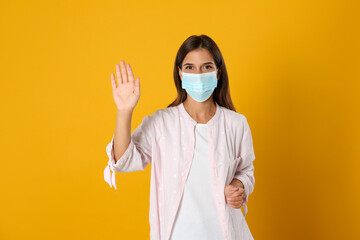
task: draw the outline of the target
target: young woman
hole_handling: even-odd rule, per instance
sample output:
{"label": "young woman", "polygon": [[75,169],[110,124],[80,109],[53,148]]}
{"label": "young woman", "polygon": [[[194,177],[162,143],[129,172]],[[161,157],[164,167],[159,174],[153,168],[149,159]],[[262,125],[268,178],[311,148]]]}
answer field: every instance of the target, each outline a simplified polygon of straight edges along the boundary
{"label": "young woman", "polygon": [[[193,36],[187,38],[178,51],[174,66],[174,78],[178,96],[167,108],[157,110],[151,115],[144,117],[141,124],[131,133],[131,120],[133,111],[140,97],[140,78],[135,79],[130,64],[125,64],[122,60],[120,66],[116,64],[117,86],[114,74],[110,74],[114,100],[117,107],[117,118],[115,132],[111,141],[106,148],[109,160],[104,172],[105,181],[116,189],[115,172],[130,172],[142,170],[151,162],[150,208],[149,213],[150,229],[150,240],[217,240],[221,239],[238,240],[254,239],[245,220],[248,198],[253,191],[255,182],[253,162],[255,158],[250,128],[245,115],[236,112],[230,97],[228,77],[223,57],[216,43],[207,35]],[[244,206],[244,216],[241,211],[240,206]]]}

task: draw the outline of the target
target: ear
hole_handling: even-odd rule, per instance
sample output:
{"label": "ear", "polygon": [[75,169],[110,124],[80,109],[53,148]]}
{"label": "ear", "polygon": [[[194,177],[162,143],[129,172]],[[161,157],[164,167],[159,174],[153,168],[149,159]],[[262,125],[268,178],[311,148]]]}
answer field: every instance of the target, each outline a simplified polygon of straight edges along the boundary
{"label": "ear", "polygon": [[182,76],[180,70],[181,70],[179,66],[177,67],[178,69],[178,73],[180,77],[181,82],[182,80]]}
{"label": "ear", "polygon": [[219,81],[222,71],[222,65],[218,68],[217,74],[217,78]]}

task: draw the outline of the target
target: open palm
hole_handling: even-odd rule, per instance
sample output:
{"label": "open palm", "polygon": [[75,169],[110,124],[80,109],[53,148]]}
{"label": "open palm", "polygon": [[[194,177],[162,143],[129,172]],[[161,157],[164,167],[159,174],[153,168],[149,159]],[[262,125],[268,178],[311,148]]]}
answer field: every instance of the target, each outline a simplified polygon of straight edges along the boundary
{"label": "open palm", "polygon": [[121,68],[121,73],[119,64],[116,65],[116,71],[118,87],[116,83],[114,73],[111,73],[111,82],[113,93],[113,97],[118,110],[128,110],[133,111],[139,99],[140,95],[140,78],[136,78],[134,82],[134,76],[131,67],[129,63],[127,63],[125,68],[125,63],[123,60],[120,62]]}

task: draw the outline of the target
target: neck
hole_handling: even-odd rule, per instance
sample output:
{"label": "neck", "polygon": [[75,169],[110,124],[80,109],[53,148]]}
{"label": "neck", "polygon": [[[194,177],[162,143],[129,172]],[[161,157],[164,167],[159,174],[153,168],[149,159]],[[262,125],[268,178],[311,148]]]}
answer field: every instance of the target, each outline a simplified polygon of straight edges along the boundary
{"label": "neck", "polygon": [[188,96],[186,100],[183,103],[184,107],[189,114],[193,119],[199,123],[206,123],[215,115],[216,111],[216,105],[211,96],[208,100],[207,100],[203,102],[198,102],[192,99]]}

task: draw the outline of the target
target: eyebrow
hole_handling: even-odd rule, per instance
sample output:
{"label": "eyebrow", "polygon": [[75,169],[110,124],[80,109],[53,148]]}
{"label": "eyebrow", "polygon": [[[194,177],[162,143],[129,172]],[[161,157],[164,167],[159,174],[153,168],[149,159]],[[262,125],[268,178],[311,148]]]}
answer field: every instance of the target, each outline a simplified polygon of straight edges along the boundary
{"label": "eyebrow", "polygon": [[[215,64],[212,62],[207,62],[203,63],[203,65],[208,64]],[[194,65],[191,63],[186,63],[182,66],[190,65]]]}

